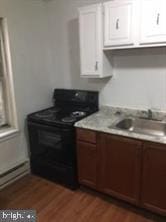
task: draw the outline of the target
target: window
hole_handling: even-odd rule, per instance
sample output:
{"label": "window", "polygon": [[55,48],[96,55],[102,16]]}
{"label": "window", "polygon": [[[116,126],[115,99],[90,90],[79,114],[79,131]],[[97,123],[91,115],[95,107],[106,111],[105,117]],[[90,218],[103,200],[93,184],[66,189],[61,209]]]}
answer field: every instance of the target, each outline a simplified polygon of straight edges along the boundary
{"label": "window", "polygon": [[13,81],[12,70],[11,61],[10,50],[8,32],[7,27],[7,23],[6,19],[0,18],[0,138],[1,138],[17,131],[18,131],[18,127],[17,120],[15,102],[14,92]]}

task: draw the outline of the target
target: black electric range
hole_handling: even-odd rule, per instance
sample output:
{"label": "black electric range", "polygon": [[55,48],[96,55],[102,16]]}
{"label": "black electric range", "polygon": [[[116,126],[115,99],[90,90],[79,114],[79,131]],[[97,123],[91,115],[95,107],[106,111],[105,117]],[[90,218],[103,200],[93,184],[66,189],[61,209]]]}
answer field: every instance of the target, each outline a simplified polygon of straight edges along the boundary
{"label": "black electric range", "polygon": [[36,174],[55,181],[65,185],[75,190],[78,186],[77,175],[76,159],[76,155],[75,132],[74,123],[84,118],[98,110],[98,92],[94,91],[75,90],[59,89],[55,89],[53,96],[54,106],[34,113],[28,115],[27,119],[28,125],[29,138],[30,146],[30,153],[31,167],[32,173]]}

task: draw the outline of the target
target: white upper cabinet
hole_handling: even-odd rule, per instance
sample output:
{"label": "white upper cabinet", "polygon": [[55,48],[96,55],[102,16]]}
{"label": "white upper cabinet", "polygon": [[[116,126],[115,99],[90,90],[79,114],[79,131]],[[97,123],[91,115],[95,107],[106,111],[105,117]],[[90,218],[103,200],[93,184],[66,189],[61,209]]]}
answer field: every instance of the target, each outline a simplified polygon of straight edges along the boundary
{"label": "white upper cabinet", "polygon": [[133,36],[134,28],[134,1],[130,0],[116,0],[118,1],[114,1],[106,2],[104,4],[104,45],[105,47],[109,46],[109,47],[113,46],[117,46],[132,45],[134,44],[134,34]]}
{"label": "white upper cabinet", "polygon": [[102,4],[94,4],[96,5],[92,5],[84,7],[79,8],[79,18],[80,40],[80,48],[81,76],[83,77],[96,78],[100,78],[108,76],[110,76],[111,71],[110,67],[111,65],[105,55],[103,51],[103,21]]}
{"label": "white upper cabinet", "polygon": [[166,46],[166,0],[113,0],[102,3],[79,8],[80,35],[80,43],[81,65],[81,75],[85,77],[103,77],[111,75],[110,71],[111,65],[106,54],[105,54],[107,50],[127,48],[136,48],[151,47]]}
{"label": "white upper cabinet", "polygon": [[166,0],[141,0],[141,20],[140,29],[141,27],[140,34],[140,44],[153,44],[166,43]]}

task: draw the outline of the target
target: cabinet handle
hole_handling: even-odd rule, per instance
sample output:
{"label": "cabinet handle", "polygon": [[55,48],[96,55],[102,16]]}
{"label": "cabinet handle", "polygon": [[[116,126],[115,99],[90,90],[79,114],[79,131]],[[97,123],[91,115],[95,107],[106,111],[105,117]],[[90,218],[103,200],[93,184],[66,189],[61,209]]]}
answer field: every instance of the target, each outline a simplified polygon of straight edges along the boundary
{"label": "cabinet handle", "polygon": [[98,69],[98,62],[96,60],[95,67],[95,71],[99,70]]}
{"label": "cabinet handle", "polygon": [[119,27],[119,19],[117,19],[116,22],[116,28],[118,31]]}
{"label": "cabinet handle", "polygon": [[160,13],[157,14],[156,24],[159,25],[160,21]]}

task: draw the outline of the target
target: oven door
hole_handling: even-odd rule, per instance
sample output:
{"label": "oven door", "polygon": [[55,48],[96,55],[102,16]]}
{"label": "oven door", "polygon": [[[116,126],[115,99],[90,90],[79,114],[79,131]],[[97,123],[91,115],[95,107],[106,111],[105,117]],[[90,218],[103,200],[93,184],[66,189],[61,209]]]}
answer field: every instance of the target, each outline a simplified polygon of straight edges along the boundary
{"label": "oven door", "polygon": [[67,165],[69,166],[74,164],[76,159],[75,140],[75,133],[74,128],[65,129],[52,126],[44,125],[32,122],[28,122],[28,127],[30,142],[30,150],[31,156],[32,158],[50,163],[62,164]]}

